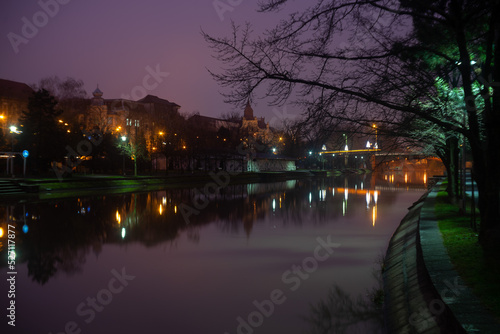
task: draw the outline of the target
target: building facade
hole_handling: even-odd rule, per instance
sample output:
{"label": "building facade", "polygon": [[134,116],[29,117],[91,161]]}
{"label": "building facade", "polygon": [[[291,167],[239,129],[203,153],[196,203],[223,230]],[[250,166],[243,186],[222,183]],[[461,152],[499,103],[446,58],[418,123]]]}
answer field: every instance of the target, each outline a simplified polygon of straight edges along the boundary
{"label": "building facade", "polygon": [[8,80],[0,79],[0,122],[4,135],[7,133],[10,126],[18,126],[22,111],[27,111],[29,100],[33,93],[33,89],[27,85],[23,83]]}

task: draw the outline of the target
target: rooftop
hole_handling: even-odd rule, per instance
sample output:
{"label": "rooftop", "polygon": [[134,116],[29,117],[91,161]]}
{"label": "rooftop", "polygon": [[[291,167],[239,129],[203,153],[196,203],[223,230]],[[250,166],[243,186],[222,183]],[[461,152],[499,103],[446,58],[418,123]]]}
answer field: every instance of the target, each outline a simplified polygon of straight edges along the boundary
{"label": "rooftop", "polygon": [[21,100],[25,100],[29,99],[34,91],[31,87],[24,83],[17,82],[3,79],[0,79],[0,96],[12,98]]}

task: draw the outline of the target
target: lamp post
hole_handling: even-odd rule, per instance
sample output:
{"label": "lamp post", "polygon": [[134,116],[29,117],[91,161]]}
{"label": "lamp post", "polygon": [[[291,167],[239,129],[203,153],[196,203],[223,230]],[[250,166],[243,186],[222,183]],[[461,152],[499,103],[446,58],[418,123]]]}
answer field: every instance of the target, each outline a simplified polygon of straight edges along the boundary
{"label": "lamp post", "polygon": [[15,154],[13,154],[14,150],[14,134],[17,134],[18,132],[17,127],[13,125],[12,125],[8,128],[10,129],[11,137],[11,152],[13,155],[9,158],[10,160],[10,169],[12,176],[13,178],[14,176],[14,171],[13,166]]}
{"label": "lamp post", "polygon": [[348,162],[348,153],[347,155],[348,147],[347,136],[344,132],[343,136],[345,137],[345,146],[344,150],[346,151],[344,159],[344,168],[347,168]]}
{"label": "lamp post", "polygon": [[376,124],[373,124],[372,126],[375,130],[375,139],[374,148],[377,149],[378,149],[378,129]]}
{"label": "lamp post", "polygon": [[[323,168],[322,168],[324,171],[325,155],[324,157],[322,153],[320,153],[320,156],[322,156],[322,162]],[[326,145],[324,145],[326,144],[322,145],[322,151],[326,151],[327,149]]]}
{"label": "lamp post", "polygon": [[[127,175],[126,174],[125,169],[125,156],[126,152],[124,149],[123,158],[123,176]],[[121,136],[121,139],[124,144],[127,139],[127,137],[125,136]]]}

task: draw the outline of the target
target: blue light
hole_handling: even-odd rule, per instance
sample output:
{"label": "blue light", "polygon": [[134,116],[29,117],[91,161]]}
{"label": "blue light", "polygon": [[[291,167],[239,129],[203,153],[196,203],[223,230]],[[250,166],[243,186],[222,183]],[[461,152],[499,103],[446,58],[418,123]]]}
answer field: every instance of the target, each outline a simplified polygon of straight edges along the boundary
{"label": "blue light", "polygon": [[28,227],[25,223],[25,226],[24,224],[22,229],[25,234],[28,233]]}

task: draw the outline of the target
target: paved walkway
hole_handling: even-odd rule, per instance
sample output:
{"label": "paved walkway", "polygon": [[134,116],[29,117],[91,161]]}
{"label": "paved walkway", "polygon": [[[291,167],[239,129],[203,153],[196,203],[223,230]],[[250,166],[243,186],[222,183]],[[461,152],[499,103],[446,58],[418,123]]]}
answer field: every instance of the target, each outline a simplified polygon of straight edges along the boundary
{"label": "paved walkway", "polygon": [[386,256],[384,276],[385,304],[385,313],[387,321],[387,328],[390,333],[500,333],[500,326],[486,311],[467,287],[454,269],[446,252],[434,213],[435,198],[437,193],[435,186],[434,190],[424,196],[410,209],[391,239]]}

